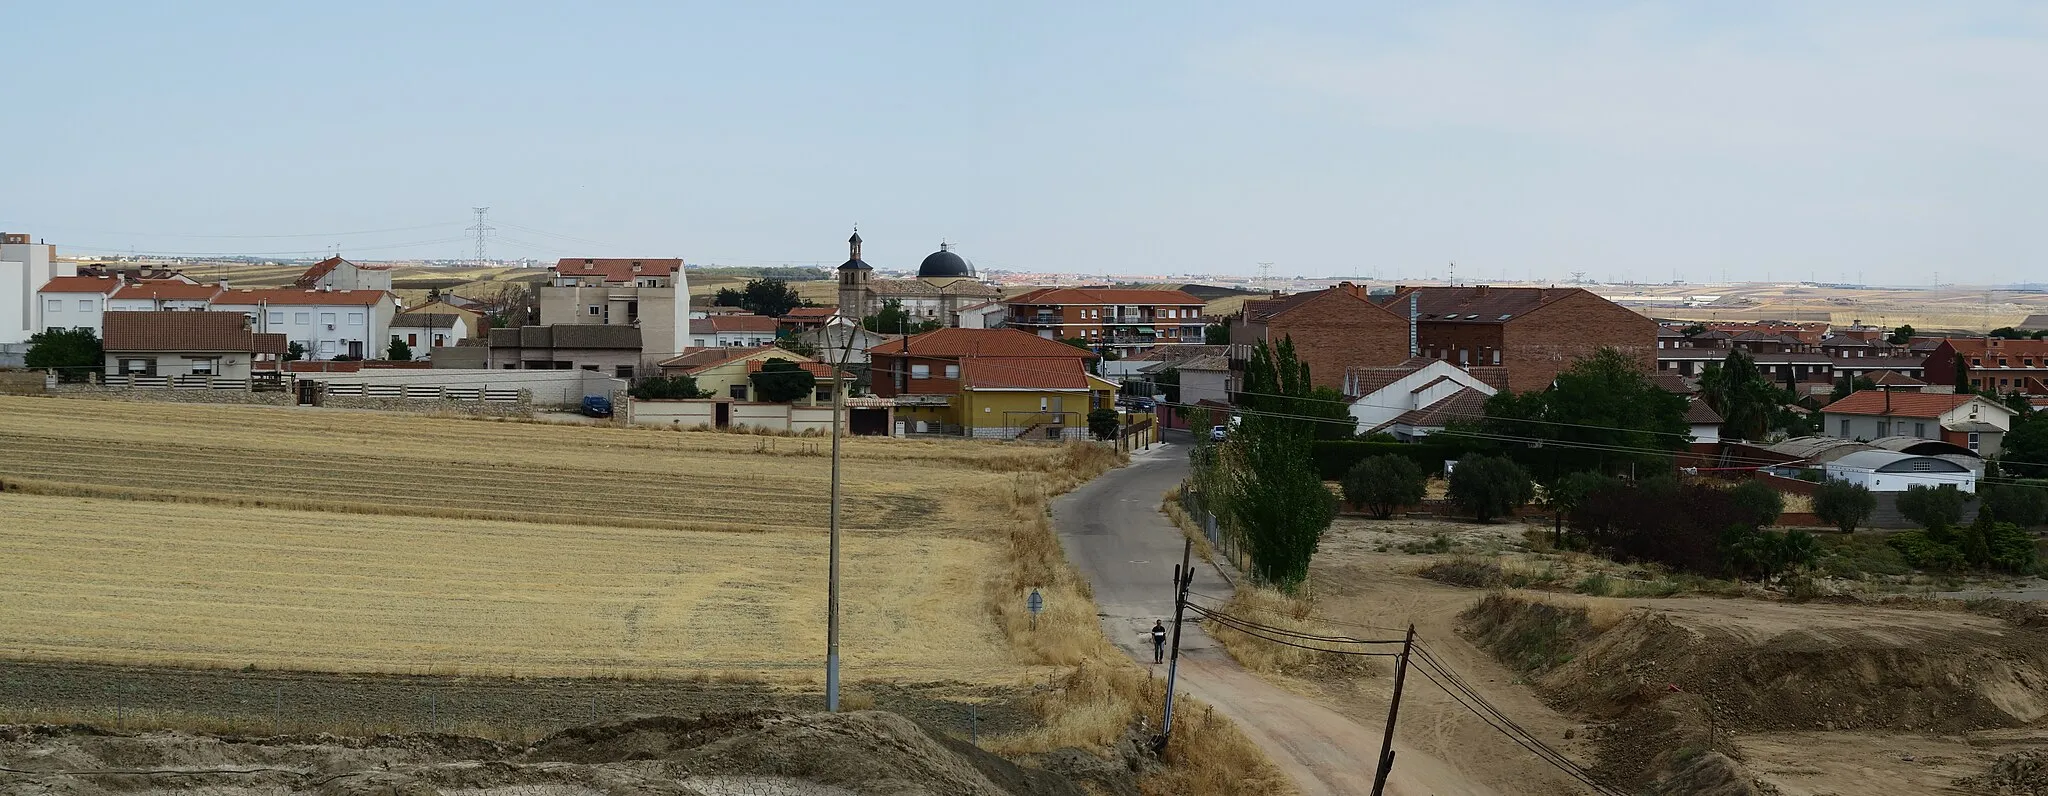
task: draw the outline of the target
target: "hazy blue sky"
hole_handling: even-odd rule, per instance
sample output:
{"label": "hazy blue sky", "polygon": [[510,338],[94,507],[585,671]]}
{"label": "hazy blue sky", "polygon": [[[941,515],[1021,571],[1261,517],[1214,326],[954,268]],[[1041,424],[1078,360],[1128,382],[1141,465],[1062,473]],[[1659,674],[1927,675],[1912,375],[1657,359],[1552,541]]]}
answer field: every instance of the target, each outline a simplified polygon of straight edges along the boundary
{"label": "hazy blue sky", "polygon": [[2042,245],[2048,225],[2048,6],[2041,3],[1504,3],[1493,5],[1218,3],[671,4],[410,2],[125,4],[2,2],[9,35],[0,72],[0,228],[32,232],[73,250],[279,253],[329,247],[363,258],[465,256],[469,206],[489,205],[500,228],[492,256],[681,256],[698,263],[840,262],[849,226],[860,223],[872,264],[909,267],[946,236],[984,267],[1131,273],[1250,272],[1267,260],[1278,274],[1436,275],[1454,259],[1461,278],[1554,277],[1808,279],[1907,283],[2048,280]]}

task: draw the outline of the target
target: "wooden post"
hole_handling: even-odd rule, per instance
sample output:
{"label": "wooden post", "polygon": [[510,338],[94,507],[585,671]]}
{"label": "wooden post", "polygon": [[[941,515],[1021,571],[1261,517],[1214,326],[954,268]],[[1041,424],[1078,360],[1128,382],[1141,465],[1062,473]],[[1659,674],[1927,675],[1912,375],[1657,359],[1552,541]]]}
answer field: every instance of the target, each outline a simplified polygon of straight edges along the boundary
{"label": "wooden post", "polygon": [[1392,746],[1405,677],[1411,655],[1416,628],[1411,624],[1407,631],[1398,661],[1391,701],[1383,739],[1383,744],[1371,796],[1382,796],[1395,756]]}

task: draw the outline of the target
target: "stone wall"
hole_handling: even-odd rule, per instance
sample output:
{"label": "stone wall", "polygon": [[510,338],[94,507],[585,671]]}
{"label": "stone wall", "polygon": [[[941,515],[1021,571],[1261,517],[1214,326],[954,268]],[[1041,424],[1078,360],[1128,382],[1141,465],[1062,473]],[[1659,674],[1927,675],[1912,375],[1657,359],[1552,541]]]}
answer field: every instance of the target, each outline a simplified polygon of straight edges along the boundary
{"label": "stone wall", "polygon": [[[99,385],[67,384],[56,387],[52,394],[137,401],[241,405],[296,406],[295,394],[287,392],[254,392],[237,390],[163,389],[111,388]],[[535,411],[528,392],[521,391],[519,401],[510,403],[437,399],[374,398],[346,396],[323,396],[321,403],[323,407],[436,414],[452,414],[482,417],[531,417]]]}
{"label": "stone wall", "polygon": [[324,407],[438,414],[459,414],[480,417],[532,417],[534,410],[527,392],[521,390],[521,400],[515,403],[434,399],[380,398],[346,396],[323,396],[321,403]]}
{"label": "stone wall", "polygon": [[47,374],[40,370],[0,370],[0,394],[27,395],[37,395],[45,393]]}
{"label": "stone wall", "polygon": [[186,389],[135,389],[86,384],[60,384],[53,390],[52,394],[153,402],[288,406],[293,404],[292,395],[282,392],[253,392],[240,390]]}

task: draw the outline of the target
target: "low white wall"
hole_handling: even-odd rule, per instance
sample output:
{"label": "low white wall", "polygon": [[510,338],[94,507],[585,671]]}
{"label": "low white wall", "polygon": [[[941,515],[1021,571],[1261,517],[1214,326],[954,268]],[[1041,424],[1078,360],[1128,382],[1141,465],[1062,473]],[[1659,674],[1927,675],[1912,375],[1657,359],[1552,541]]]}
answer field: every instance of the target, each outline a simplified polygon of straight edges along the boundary
{"label": "low white wall", "polygon": [[311,373],[295,374],[299,379],[320,381],[332,385],[356,384],[401,386],[410,385],[449,387],[473,389],[528,390],[533,405],[577,407],[585,396],[606,396],[621,399],[628,386],[626,380],[608,377],[595,372],[575,370],[405,369],[368,369],[355,373]]}
{"label": "low white wall", "polygon": [[728,424],[732,426],[745,426],[797,433],[812,432],[829,435],[833,410],[829,407],[809,407],[784,404],[725,401],[710,399],[681,399],[677,400],[635,400],[631,402],[631,419],[634,424],[689,427],[715,424],[715,405],[722,403],[729,404]]}
{"label": "low white wall", "polygon": [[634,424],[655,425],[678,425],[686,427],[713,424],[715,402],[703,400],[631,400],[631,419]]}

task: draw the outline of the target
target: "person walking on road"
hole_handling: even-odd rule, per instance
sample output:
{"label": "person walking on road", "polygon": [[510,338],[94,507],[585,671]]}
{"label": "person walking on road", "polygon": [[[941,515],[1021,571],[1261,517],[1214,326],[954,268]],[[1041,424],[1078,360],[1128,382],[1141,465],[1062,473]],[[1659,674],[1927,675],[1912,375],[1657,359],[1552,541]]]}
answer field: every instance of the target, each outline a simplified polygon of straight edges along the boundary
{"label": "person walking on road", "polygon": [[1150,631],[1151,638],[1154,649],[1155,664],[1164,663],[1165,647],[1167,637],[1167,632],[1163,625],[1163,620],[1156,620],[1154,626]]}

